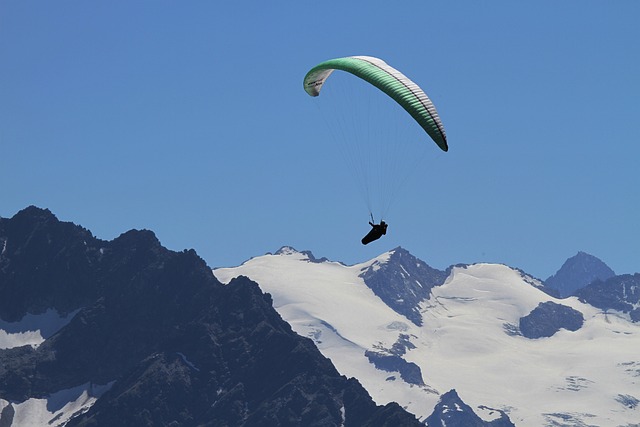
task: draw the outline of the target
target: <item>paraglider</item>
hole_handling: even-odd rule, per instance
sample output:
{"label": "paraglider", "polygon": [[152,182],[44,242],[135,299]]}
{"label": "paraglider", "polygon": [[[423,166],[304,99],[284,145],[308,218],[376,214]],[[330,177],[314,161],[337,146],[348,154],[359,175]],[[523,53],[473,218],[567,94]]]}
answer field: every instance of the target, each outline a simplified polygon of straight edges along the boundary
{"label": "paraglider", "polygon": [[[399,71],[390,66],[381,59],[369,56],[351,56],[328,60],[317,65],[307,72],[303,82],[304,89],[310,96],[315,97],[319,96],[328,78],[337,70],[349,73],[381,91],[398,104],[423,129],[442,151],[449,151],[445,131],[434,105],[421,88]],[[370,221],[371,231],[362,239],[362,243],[366,245],[386,234],[387,224],[382,220],[378,225]],[[365,177],[363,186],[367,193],[372,186],[369,182],[371,173],[366,172],[358,172]],[[385,145],[396,144],[400,142],[391,138],[391,140],[385,141]],[[393,177],[380,180],[387,186],[387,181],[397,178]],[[357,134],[355,138],[346,138],[346,144],[351,144],[351,139],[359,139]],[[360,133],[370,135],[369,129],[362,129]],[[382,162],[377,162],[373,168],[379,168],[378,163],[384,163],[385,157]],[[372,209],[369,205],[369,212],[373,220]],[[374,122],[368,119],[366,126]],[[341,118],[340,122],[349,121]],[[380,216],[384,216],[384,210]],[[340,134],[345,132],[336,132]],[[368,193],[365,198],[369,197]]]}
{"label": "paraglider", "polygon": [[382,219],[379,225],[368,221],[372,228],[369,232],[361,241],[364,246],[382,237],[382,235],[386,235],[388,225]]}

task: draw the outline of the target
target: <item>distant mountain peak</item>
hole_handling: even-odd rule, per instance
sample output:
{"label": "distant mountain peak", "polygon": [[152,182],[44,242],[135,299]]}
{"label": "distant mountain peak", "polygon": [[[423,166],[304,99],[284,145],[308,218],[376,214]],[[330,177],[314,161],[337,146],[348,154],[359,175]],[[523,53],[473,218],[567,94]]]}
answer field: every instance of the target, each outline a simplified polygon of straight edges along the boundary
{"label": "distant mountain peak", "polygon": [[44,219],[56,218],[54,214],[48,209],[44,208],[40,208],[36,206],[32,205],[23,209],[15,214],[13,218],[46,218]]}
{"label": "distant mountain peak", "polygon": [[39,225],[59,222],[57,218],[50,210],[37,207],[32,205],[18,212],[9,220],[16,226],[23,228],[33,228]]}
{"label": "distant mountain peak", "polygon": [[561,297],[566,297],[574,293],[575,291],[584,287],[596,280],[606,280],[611,277],[615,276],[614,271],[598,258],[585,252],[579,251],[576,255],[566,260],[560,269],[545,281],[545,286],[558,290]]}
{"label": "distant mountain peak", "polygon": [[582,251],[578,251],[576,255],[568,259],[570,260],[574,260],[579,259],[577,260],[584,259],[597,261],[601,261],[596,257],[586,252]]}
{"label": "distant mountain peak", "polygon": [[420,260],[401,247],[398,247],[372,260],[362,271],[360,276],[371,290],[391,308],[418,326],[422,325],[422,317],[419,310],[419,304],[429,297],[431,288],[443,283],[448,273],[430,267],[427,263]]}
{"label": "distant mountain peak", "polygon": [[380,263],[395,262],[399,261],[403,257],[408,257],[415,258],[409,251],[405,249],[400,246],[383,253],[374,259]]}
{"label": "distant mountain peak", "polygon": [[285,256],[298,254],[301,253],[301,252],[290,246],[283,246],[275,252],[274,255],[281,255]]}
{"label": "distant mountain peak", "polygon": [[396,247],[388,252],[392,255],[396,255],[401,256],[404,254],[411,255],[409,251],[405,249],[400,246]]}
{"label": "distant mountain peak", "polygon": [[274,255],[287,256],[302,256],[303,260],[312,262],[316,263],[320,263],[328,261],[327,257],[323,257],[319,259],[314,256],[311,251],[307,250],[303,251],[299,251],[291,246],[287,246],[283,246],[274,253]]}

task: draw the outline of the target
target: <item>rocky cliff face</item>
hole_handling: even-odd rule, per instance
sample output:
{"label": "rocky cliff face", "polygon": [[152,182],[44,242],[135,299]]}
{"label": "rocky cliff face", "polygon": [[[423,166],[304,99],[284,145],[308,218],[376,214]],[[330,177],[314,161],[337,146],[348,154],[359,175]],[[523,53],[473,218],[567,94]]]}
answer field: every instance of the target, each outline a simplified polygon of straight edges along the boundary
{"label": "rocky cliff face", "polygon": [[616,310],[628,314],[633,322],[640,322],[640,273],[634,274],[626,274],[612,277],[606,280],[597,280],[585,287],[575,292],[579,299],[603,310]]}
{"label": "rocky cliff face", "polygon": [[433,287],[442,284],[448,275],[448,272],[441,271],[431,267],[402,248],[398,247],[388,253],[388,258],[374,263],[360,275],[368,287],[372,289],[375,294],[397,313],[401,314],[418,326],[422,325],[422,318],[419,308],[419,304],[428,298]]}
{"label": "rocky cliff face", "polygon": [[[273,309],[271,299],[247,278],[239,278],[223,287],[194,251],[175,252],[165,249],[150,231],[129,231],[111,242],[101,241],[79,226],[58,221],[50,211],[30,207],[10,219],[0,219],[0,316],[6,324],[50,309],[74,315],[68,323],[38,346],[22,346],[0,350],[0,425],[9,426],[24,408],[21,402],[45,398],[50,416],[41,419],[43,425],[57,425],[68,419],[68,426],[257,425],[340,425],[351,426],[378,425],[419,425],[415,418],[395,404],[377,406],[357,381],[340,376],[329,360],[321,355],[312,342],[295,334]],[[86,383],[95,403],[63,414],[68,402],[51,398]]]}
{"label": "rocky cliff face", "polygon": [[533,339],[552,336],[561,329],[565,329],[571,331],[576,331],[582,327],[584,320],[583,314],[567,306],[548,301],[540,304],[526,316],[522,317],[519,322],[519,328],[522,335],[528,338]]}

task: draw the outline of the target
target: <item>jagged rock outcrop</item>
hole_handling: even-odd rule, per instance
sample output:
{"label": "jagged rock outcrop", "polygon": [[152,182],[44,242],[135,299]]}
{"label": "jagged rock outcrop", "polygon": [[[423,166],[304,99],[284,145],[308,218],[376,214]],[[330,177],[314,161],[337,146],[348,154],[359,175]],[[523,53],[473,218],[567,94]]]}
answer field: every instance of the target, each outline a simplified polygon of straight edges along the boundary
{"label": "jagged rock outcrop", "polygon": [[552,336],[561,329],[565,329],[571,331],[576,331],[582,327],[584,320],[583,314],[575,310],[570,307],[549,301],[540,304],[526,316],[522,317],[519,322],[519,329],[522,335],[531,339],[535,339]]}
{"label": "jagged rock outcrop", "polygon": [[415,345],[412,344],[408,335],[404,334],[400,334],[399,338],[390,349],[382,348],[379,346],[373,350],[366,351],[365,355],[372,364],[378,369],[390,372],[398,372],[403,380],[409,384],[420,386],[425,386],[420,367],[415,363],[406,361],[403,357],[406,353],[408,349],[414,349]]}
{"label": "jagged rock outcrop", "polygon": [[427,426],[466,427],[515,427],[506,414],[500,410],[483,407],[479,409],[487,410],[493,414],[498,414],[490,421],[485,421],[475,414],[471,407],[464,403],[455,390],[452,390],[442,395],[440,400],[433,412],[426,420]]}

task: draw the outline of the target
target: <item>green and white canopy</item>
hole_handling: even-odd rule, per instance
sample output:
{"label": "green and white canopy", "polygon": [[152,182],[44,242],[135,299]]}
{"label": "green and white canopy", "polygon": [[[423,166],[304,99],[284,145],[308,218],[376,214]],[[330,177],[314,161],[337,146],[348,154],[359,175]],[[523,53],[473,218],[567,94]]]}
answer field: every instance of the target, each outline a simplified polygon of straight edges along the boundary
{"label": "green and white canopy", "polygon": [[448,147],[444,129],[434,105],[421,88],[400,72],[387,64],[382,59],[366,56],[352,56],[341,58],[332,59],[321,63],[312,68],[306,75],[304,79],[304,89],[311,96],[318,96],[324,83],[334,70],[341,70],[352,74],[366,81],[381,90],[395,101],[409,113],[443,151],[447,151]]}

